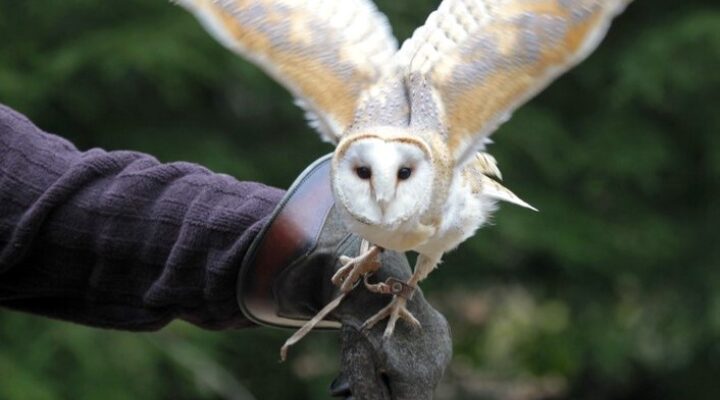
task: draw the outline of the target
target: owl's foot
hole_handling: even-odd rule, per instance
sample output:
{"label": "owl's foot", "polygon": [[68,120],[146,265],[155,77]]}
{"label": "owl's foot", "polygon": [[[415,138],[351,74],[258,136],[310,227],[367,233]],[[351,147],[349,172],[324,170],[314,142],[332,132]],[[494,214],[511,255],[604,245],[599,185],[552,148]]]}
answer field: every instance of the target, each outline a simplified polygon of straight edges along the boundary
{"label": "owl's foot", "polygon": [[407,299],[399,296],[394,296],[390,303],[371,317],[363,324],[361,330],[370,329],[379,322],[386,318],[389,318],[386,328],[383,335],[383,338],[387,339],[393,334],[397,320],[401,318],[405,320],[416,328],[420,328],[421,326],[420,322],[406,309]]}
{"label": "owl's foot", "polygon": [[361,277],[369,273],[376,271],[381,267],[377,256],[381,253],[381,248],[377,246],[370,246],[369,242],[363,240],[360,249],[360,254],[355,257],[340,256],[340,261],[343,265],[331,278],[333,284],[340,287],[341,293],[346,293],[353,289]]}

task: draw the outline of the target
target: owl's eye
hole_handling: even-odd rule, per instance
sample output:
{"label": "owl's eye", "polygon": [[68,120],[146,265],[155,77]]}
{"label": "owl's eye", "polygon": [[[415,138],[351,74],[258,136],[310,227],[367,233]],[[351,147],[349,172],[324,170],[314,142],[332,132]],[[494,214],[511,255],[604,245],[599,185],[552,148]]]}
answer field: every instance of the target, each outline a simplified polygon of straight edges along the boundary
{"label": "owl's eye", "polygon": [[360,179],[366,180],[371,178],[372,174],[372,170],[368,167],[362,166],[356,168],[355,171],[357,175]]}
{"label": "owl's eye", "polygon": [[403,167],[398,170],[397,176],[399,180],[405,180],[410,177],[412,173],[412,169],[407,167]]}

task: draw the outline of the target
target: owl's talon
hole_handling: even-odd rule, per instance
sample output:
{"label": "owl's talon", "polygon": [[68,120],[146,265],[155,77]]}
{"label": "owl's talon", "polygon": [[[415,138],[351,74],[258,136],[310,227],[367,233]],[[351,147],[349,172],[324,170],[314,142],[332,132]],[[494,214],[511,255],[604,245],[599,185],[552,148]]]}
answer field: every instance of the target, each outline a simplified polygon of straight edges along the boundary
{"label": "owl's talon", "polygon": [[392,301],[386,306],[371,317],[362,325],[361,330],[369,330],[379,322],[386,318],[389,318],[386,328],[383,335],[384,340],[391,337],[394,331],[396,323],[398,319],[403,319],[416,328],[421,328],[421,324],[406,308],[407,299],[398,296],[394,296]]}
{"label": "owl's talon", "polygon": [[392,289],[386,283],[382,282],[377,283],[375,284],[371,284],[367,282],[367,279],[365,282],[365,286],[367,290],[374,293],[383,294],[389,293]]}
{"label": "owl's talon", "polygon": [[371,247],[367,241],[363,241],[361,246],[360,253],[357,257],[340,256],[339,260],[343,265],[333,276],[331,280],[333,284],[339,287],[342,293],[346,293],[353,289],[360,278],[365,274],[376,271],[381,266],[376,256],[380,253],[380,248],[376,246]]}

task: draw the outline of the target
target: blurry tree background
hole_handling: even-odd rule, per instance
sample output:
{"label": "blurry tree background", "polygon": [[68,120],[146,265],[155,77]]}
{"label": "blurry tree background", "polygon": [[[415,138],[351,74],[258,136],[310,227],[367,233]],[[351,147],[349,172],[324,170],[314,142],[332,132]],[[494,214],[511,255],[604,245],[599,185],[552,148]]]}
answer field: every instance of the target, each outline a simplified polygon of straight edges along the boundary
{"label": "blurry tree background", "polygon": [[[491,151],[498,158],[508,186],[541,210],[540,214],[505,205],[493,223],[450,255],[423,287],[433,304],[449,317],[454,331],[455,358],[436,396],[440,399],[719,399],[720,391],[720,161],[720,10],[717,0],[638,0],[619,18],[596,53],[522,109],[496,135]],[[190,160],[239,178],[286,188],[305,165],[330,150],[307,125],[288,94],[263,73],[221,47],[183,10],[163,0],[0,0],[0,101],[30,116],[41,128],[72,140],[80,148],[130,149],[150,153],[163,161]],[[141,334],[96,330],[0,309],[0,399],[327,399],[326,388],[338,366],[337,335],[318,332],[295,348],[288,363],[278,364],[278,349],[290,332],[263,328],[234,332],[207,332],[178,321],[158,333]],[[378,6],[388,14],[398,38],[405,39],[439,1],[384,0]]]}

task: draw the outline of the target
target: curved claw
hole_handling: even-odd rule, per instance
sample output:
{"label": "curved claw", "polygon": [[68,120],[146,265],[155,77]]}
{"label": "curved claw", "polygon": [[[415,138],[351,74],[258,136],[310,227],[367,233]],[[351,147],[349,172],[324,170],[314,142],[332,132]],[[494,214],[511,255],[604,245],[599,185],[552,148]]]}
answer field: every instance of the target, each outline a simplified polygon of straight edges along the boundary
{"label": "curved claw", "polygon": [[340,287],[341,292],[346,293],[350,291],[354,288],[360,277],[370,272],[376,271],[381,266],[376,257],[380,253],[380,248],[376,246],[371,247],[367,241],[362,241],[360,254],[356,257],[350,257],[343,255],[338,258],[343,265],[333,276],[331,280],[333,284]]}
{"label": "curved claw", "polygon": [[348,262],[348,260],[343,260],[343,258],[350,258],[345,256],[341,256],[341,261],[344,265],[332,276],[331,280],[334,285],[338,286],[342,286],[346,282],[352,280],[347,278],[350,276],[355,265],[351,258]]}
{"label": "curved claw", "polygon": [[402,318],[415,327],[421,328],[420,322],[407,310],[406,306],[407,300],[404,298],[398,296],[394,296],[392,301],[382,309],[363,323],[361,329],[366,330],[370,329],[379,322],[386,318],[389,318],[383,337],[385,339],[389,338],[393,333],[398,319]]}
{"label": "curved claw", "polygon": [[391,290],[391,289],[388,285],[383,282],[381,282],[376,284],[372,284],[366,283],[365,286],[370,292],[381,294],[388,294]]}

